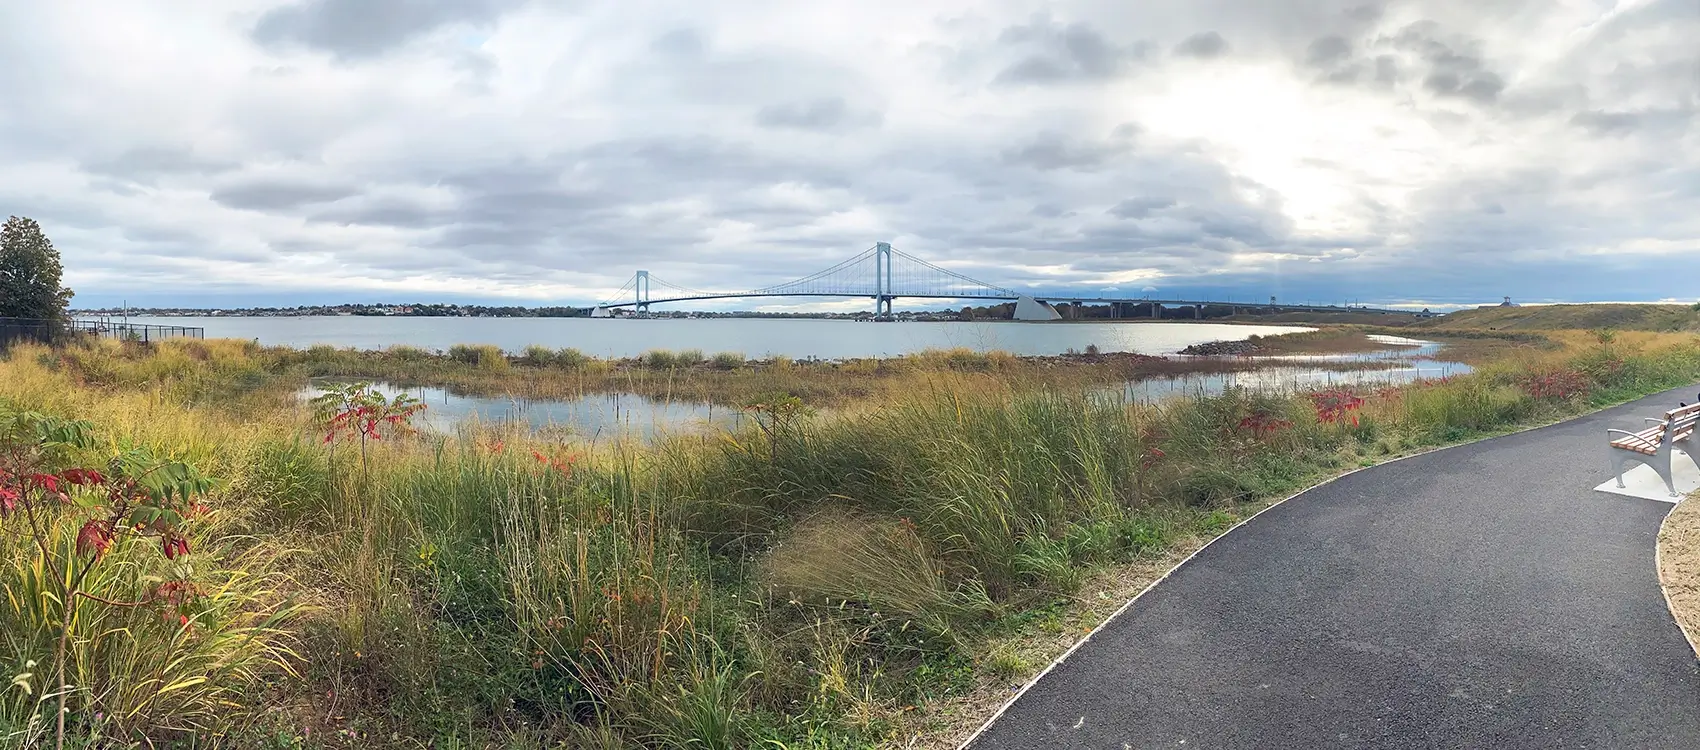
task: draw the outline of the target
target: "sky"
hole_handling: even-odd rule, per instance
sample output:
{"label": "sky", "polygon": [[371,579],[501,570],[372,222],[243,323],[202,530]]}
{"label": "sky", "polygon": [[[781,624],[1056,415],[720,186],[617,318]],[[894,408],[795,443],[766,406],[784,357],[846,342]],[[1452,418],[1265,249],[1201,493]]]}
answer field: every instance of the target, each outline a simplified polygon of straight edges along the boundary
{"label": "sky", "polygon": [[1231,298],[1447,306],[1492,302],[1693,300],[1700,297],[1700,10],[1698,0],[1054,0],[689,0],[173,0],[0,0],[0,213],[35,217],[62,252],[75,305],[243,306],[365,301],[587,304],[612,296],[639,268],[692,289],[752,289],[807,275],[883,242],[990,284],[1043,294]]}

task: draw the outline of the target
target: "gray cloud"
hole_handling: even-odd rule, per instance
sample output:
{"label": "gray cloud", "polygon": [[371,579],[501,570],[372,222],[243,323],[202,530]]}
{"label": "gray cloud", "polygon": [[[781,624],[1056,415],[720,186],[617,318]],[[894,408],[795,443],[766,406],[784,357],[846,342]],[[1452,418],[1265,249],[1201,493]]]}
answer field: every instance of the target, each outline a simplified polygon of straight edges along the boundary
{"label": "gray cloud", "polygon": [[1109,213],[1122,219],[1136,219],[1145,218],[1160,210],[1175,206],[1176,202],[1169,198],[1142,197],[1125,199],[1109,209]]}
{"label": "gray cloud", "polygon": [[1175,48],[1174,53],[1179,56],[1206,59],[1214,58],[1224,55],[1228,50],[1228,43],[1217,31],[1207,31],[1197,33],[1180,42]]}
{"label": "gray cloud", "polygon": [[296,45],[329,53],[339,58],[351,60],[374,57],[446,25],[461,23],[477,24],[490,22],[511,7],[518,4],[518,0],[300,0],[294,4],[275,8],[261,17],[251,32],[255,41],[268,46]]}
{"label": "gray cloud", "polygon": [[826,132],[841,131],[864,127],[877,126],[881,120],[878,114],[853,112],[842,97],[828,97],[804,102],[768,106],[761,109],[756,116],[757,123],[767,128],[791,129]]}
{"label": "gray cloud", "polygon": [[338,185],[266,180],[254,180],[230,184],[213,190],[210,195],[213,201],[232,208],[262,211],[295,209],[306,205],[333,202],[356,194],[356,190],[350,187]]}
{"label": "gray cloud", "polygon": [[1308,46],[1306,59],[1307,63],[1314,66],[1324,67],[1331,66],[1350,57],[1353,52],[1353,46],[1350,41],[1339,35],[1328,35],[1315,40]]}
{"label": "gray cloud", "polygon": [[1066,25],[1055,24],[1047,17],[1038,17],[1025,24],[1008,27],[1000,35],[998,41],[1003,47],[1019,51],[1024,55],[997,74],[993,82],[1001,84],[1046,84],[1074,81],[1102,81],[1124,74],[1133,65],[1145,57],[1147,47],[1144,43],[1117,44],[1088,24],[1077,22]]}
{"label": "gray cloud", "polygon": [[1073,139],[1055,132],[1041,132],[1023,144],[1003,151],[1004,163],[1042,170],[1074,169],[1088,171],[1103,168],[1132,152],[1131,135],[1123,133],[1104,140]]}
{"label": "gray cloud", "polygon": [[116,155],[93,160],[83,163],[82,168],[89,173],[117,177],[133,181],[147,181],[162,175],[180,175],[215,174],[235,169],[238,165],[234,162],[200,156],[190,149],[171,147],[139,147],[126,150]]}
{"label": "gray cloud", "polygon": [[1499,74],[1487,69],[1477,49],[1481,46],[1478,41],[1462,37],[1446,38],[1439,24],[1430,21],[1409,24],[1390,40],[1394,48],[1416,54],[1428,65],[1428,72],[1421,83],[1425,89],[1439,96],[1467,99],[1483,105],[1495,103],[1506,84]]}

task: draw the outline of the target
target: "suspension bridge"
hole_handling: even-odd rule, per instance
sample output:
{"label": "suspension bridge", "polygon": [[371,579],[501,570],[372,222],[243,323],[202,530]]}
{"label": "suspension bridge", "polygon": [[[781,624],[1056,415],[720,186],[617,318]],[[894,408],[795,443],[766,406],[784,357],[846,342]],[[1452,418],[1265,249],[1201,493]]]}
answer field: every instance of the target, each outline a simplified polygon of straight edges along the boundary
{"label": "suspension bridge", "polygon": [[1409,311],[1350,305],[1279,304],[1273,296],[1267,304],[1256,302],[1030,294],[991,284],[939,266],[881,242],[844,261],[801,278],[761,288],[738,291],[708,291],[669,283],[645,270],[638,270],[621,288],[595,307],[594,317],[606,317],[622,307],[646,314],[652,305],[723,299],[789,297],[872,298],[876,319],[892,319],[892,303],[896,298],[919,299],[1016,301],[1016,319],[1029,320],[1059,319],[1058,307],[1109,304],[1112,317],[1134,317],[1132,307],[1143,306],[1150,317],[1160,317],[1165,308],[1190,308],[1194,318],[1202,318],[1204,307],[1224,307],[1261,312],[1300,312],[1409,313]]}

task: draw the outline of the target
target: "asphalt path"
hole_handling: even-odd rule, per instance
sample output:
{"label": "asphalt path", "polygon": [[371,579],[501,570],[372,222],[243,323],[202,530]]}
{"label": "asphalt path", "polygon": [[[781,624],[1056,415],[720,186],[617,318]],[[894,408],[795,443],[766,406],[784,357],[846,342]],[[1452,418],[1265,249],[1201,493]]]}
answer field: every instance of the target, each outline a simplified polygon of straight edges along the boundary
{"label": "asphalt path", "polygon": [[1216,541],[1134,602],[1018,698],[970,746],[975,750],[1064,748],[1700,748],[1700,664],[1666,608],[1655,566],[1656,536],[1669,504],[1593,491],[1610,473],[1604,449],[1606,428],[1641,429],[1641,418],[1696,399],[1691,386],[1552,426],[1421,455],[1351,474],[1273,507]]}

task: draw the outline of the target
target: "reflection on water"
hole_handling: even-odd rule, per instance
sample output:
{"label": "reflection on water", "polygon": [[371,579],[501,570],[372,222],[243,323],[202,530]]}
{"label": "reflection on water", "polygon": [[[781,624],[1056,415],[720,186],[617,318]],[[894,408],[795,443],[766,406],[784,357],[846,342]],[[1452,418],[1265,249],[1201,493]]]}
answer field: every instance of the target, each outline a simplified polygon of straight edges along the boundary
{"label": "reflection on water", "polygon": [[[738,425],[743,416],[736,409],[699,402],[663,402],[628,393],[608,394],[591,394],[565,399],[540,399],[496,398],[455,395],[440,387],[404,387],[376,381],[372,387],[389,399],[404,392],[426,404],[427,408],[415,417],[415,426],[446,434],[452,433],[458,424],[470,420],[491,423],[525,422],[532,430],[560,431],[588,439],[628,436],[650,439],[661,433],[678,433],[710,426],[730,429]],[[300,392],[302,399],[308,399],[325,393],[318,385],[337,381],[333,379],[318,379]]]}
{"label": "reflection on water", "polygon": [[[1261,369],[1241,372],[1194,374],[1170,378],[1154,378],[1127,384],[1122,393],[1131,400],[1149,402],[1180,396],[1205,396],[1221,394],[1231,387],[1269,393],[1300,393],[1339,387],[1383,387],[1466,374],[1473,370],[1467,363],[1432,359],[1442,346],[1438,343],[1387,336],[1371,336],[1377,340],[1400,347],[1395,349],[1363,353],[1320,355],[1288,355],[1257,357],[1257,361],[1269,361],[1276,364]],[[1367,366],[1363,369],[1341,369],[1302,366],[1305,362],[1330,364],[1360,362]]]}

